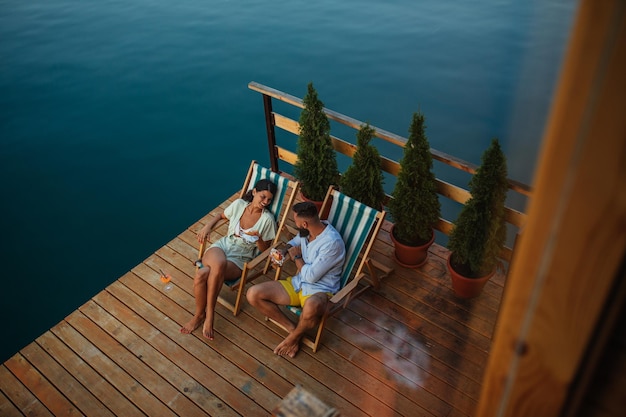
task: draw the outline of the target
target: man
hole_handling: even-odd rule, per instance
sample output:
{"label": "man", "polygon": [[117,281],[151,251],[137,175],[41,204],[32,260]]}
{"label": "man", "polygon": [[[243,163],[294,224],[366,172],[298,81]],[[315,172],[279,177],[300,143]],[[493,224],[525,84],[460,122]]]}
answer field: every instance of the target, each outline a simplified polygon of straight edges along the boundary
{"label": "man", "polygon": [[[297,267],[297,274],[285,280],[271,281],[252,286],[247,293],[248,302],[265,315],[283,326],[289,331],[289,335],[275,348],[274,353],[294,358],[299,348],[300,341],[306,331],[317,326],[326,310],[329,298],[339,290],[340,279],[345,258],[345,246],[341,236],[329,223],[320,220],[316,206],[310,202],[301,202],[293,206],[293,219],[299,232],[287,245],[284,255],[290,255]],[[296,326],[280,309],[278,305],[292,305],[302,307],[302,313]]]}

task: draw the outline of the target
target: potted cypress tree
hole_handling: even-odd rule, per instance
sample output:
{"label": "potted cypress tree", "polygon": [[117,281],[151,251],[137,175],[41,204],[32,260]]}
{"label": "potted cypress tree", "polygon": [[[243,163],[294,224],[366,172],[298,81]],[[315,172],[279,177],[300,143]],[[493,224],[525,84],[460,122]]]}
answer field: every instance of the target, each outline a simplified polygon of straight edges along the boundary
{"label": "potted cypress tree", "polygon": [[495,273],[498,262],[499,255],[506,238],[505,209],[505,202],[508,189],[506,158],[501,149],[497,137],[483,153],[481,165],[470,181],[469,186],[472,197],[466,202],[454,224],[448,243],[448,247],[451,252],[448,261],[448,266],[452,279],[453,288],[458,297],[471,298],[480,294],[485,284]]}
{"label": "potted cypress tree", "polygon": [[301,113],[299,121],[300,128],[297,145],[297,154],[298,158],[294,166],[294,175],[301,183],[301,192],[304,198],[318,203],[320,207],[330,185],[338,185],[339,173],[336,158],[330,135],[330,123],[323,110],[324,105],[319,99],[313,84],[309,82],[307,93],[303,100],[304,107]]}
{"label": "potted cypress tree", "polygon": [[386,196],[383,187],[384,179],[382,173],[380,155],[377,149],[370,142],[374,136],[375,131],[368,123],[361,126],[357,134],[357,149],[353,157],[352,163],[345,172],[340,181],[341,190],[347,195],[365,204],[378,210],[382,208]]}
{"label": "potted cypress tree", "polygon": [[391,238],[394,244],[396,261],[403,266],[414,268],[422,266],[427,260],[428,249],[434,241],[434,227],[440,216],[440,203],[438,198],[435,175],[432,170],[433,164],[428,141],[425,134],[424,115],[420,112],[415,112],[413,116],[409,131],[410,135],[404,149],[404,153],[400,163],[400,171],[388,207],[394,222],[391,232]]}

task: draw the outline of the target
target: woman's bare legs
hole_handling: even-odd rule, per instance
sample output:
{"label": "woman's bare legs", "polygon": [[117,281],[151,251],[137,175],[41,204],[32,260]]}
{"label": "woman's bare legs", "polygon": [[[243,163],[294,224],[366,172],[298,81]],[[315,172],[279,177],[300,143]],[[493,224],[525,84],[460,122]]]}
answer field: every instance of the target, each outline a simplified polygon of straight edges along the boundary
{"label": "woman's bare legs", "polygon": [[204,253],[203,260],[203,264],[209,266],[209,272],[205,288],[206,292],[204,296],[206,301],[205,311],[206,315],[202,331],[204,336],[210,340],[214,338],[213,326],[214,318],[214,311],[219,293],[222,287],[224,280],[224,271],[226,270],[227,262],[225,253],[221,249],[213,248]]}
{"label": "woman's bare legs", "polygon": [[210,340],[213,340],[214,334],[213,329],[214,311],[219,293],[224,282],[225,277],[234,278],[240,276],[241,271],[234,263],[227,261],[225,253],[220,248],[211,248],[205,252],[202,258],[203,268],[198,269],[194,278],[194,293],[196,304],[194,315],[191,320],[180,329],[181,333],[189,334],[198,327],[204,319],[203,331],[203,335]]}

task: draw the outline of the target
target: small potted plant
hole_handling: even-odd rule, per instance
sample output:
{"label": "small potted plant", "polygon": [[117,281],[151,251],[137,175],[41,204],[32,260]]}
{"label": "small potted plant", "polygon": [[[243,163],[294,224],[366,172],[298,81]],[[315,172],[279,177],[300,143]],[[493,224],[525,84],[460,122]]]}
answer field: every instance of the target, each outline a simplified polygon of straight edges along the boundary
{"label": "small potted plant", "polygon": [[357,149],[353,157],[352,163],[345,172],[340,181],[341,190],[347,195],[377,210],[381,210],[386,197],[383,186],[384,180],[382,173],[380,155],[377,149],[370,142],[374,136],[375,130],[368,123],[361,126],[357,134]]}
{"label": "small potted plant", "polygon": [[301,183],[301,192],[304,198],[311,201],[318,202],[320,207],[330,185],[338,185],[339,173],[336,158],[330,135],[330,123],[324,111],[324,105],[319,99],[313,84],[309,83],[307,93],[303,100],[304,106],[299,119],[300,128],[297,145],[297,154],[298,158],[294,166],[294,175]]}
{"label": "small potted plant", "polygon": [[498,139],[493,139],[490,145],[483,154],[481,165],[470,181],[469,186],[472,197],[465,203],[455,223],[449,238],[448,247],[451,251],[448,261],[448,266],[452,279],[453,288],[458,297],[471,298],[480,294],[484,286],[494,273],[499,262],[499,255],[506,239],[505,208],[505,202],[508,189],[506,158],[502,151]]}
{"label": "small potted plant", "polygon": [[413,116],[409,131],[410,135],[404,149],[404,153],[400,163],[400,171],[388,207],[394,222],[391,232],[391,238],[394,244],[396,261],[403,266],[414,268],[422,266],[427,260],[428,249],[434,241],[434,228],[440,216],[440,204],[437,193],[436,179],[432,170],[433,164],[429,143],[425,134],[424,115],[420,112],[415,112]]}

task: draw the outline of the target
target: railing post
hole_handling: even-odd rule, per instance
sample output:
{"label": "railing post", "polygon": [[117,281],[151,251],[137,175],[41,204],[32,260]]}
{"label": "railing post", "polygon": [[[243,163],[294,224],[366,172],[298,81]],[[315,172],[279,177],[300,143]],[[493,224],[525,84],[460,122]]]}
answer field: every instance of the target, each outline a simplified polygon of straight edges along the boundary
{"label": "railing post", "polygon": [[276,149],[276,141],[275,136],[274,121],[272,113],[272,100],[269,95],[263,94],[263,98],[265,115],[266,129],[268,141],[269,154],[270,160],[270,169],[274,172],[278,172],[278,157]]}

